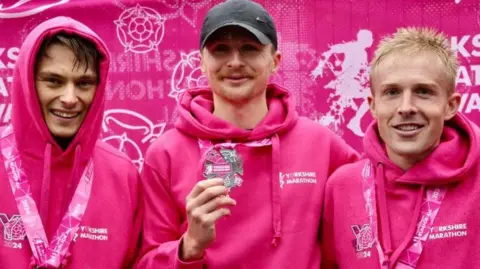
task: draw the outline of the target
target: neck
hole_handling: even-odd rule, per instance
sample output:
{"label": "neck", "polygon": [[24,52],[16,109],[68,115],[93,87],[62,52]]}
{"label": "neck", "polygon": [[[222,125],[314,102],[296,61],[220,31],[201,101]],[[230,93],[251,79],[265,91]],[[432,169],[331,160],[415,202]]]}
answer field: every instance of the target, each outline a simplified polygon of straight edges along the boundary
{"label": "neck", "polygon": [[54,139],[58,145],[62,148],[63,151],[65,151],[70,143],[73,139],[73,138],[54,137]]}
{"label": "neck", "polygon": [[245,129],[252,129],[265,117],[268,112],[267,102],[266,97],[266,93],[260,96],[249,101],[245,103],[237,104],[229,102],[215,95],[214,96],[214,109],[213,114],[218,117],[240,128]]}
{"label": "neck", "polygon": [[391,149],[388,146],[386,149],[389,159],[404,171],[407,171],[417,163],[423,160],[428,157],[438,144],[437,142],[436,144],[429,149],[422,153],[413,155],[400,155],[396,153]]}

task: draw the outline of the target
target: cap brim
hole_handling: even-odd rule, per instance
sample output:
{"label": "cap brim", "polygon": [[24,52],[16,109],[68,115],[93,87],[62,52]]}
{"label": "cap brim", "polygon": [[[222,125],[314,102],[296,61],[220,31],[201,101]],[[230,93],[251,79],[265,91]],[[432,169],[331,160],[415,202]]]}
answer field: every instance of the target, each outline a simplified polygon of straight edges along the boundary
{"label": "cap brim", "polygon": [[232,23],[227,23],[220,26],[211,31],[202,42],[201,47],[202,48],[204,47],[207,40],[217,31],[222,28],[229,26],[238,26],[243,28],[247,30],[253,34],[259,41],[262,45],[267,45],[272,43],[270,39],[264,34],[255,28],[247,24],[243,23],[235,22],[230,22]]}

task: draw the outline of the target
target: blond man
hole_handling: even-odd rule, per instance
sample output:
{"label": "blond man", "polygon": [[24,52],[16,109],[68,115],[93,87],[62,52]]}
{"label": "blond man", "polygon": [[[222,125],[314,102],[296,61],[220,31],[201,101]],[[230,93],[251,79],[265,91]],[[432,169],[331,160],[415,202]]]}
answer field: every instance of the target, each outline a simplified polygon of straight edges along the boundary
{"label": "blond man", "polygon": [[457,111],[460,103],[460,95],[455,90],[457,60],[444,35],[432,29],[418,28],[401,28],[394,34],[383,39],[378,47],[372,64],[371,81],[371,95],[368,99],[374,121],[369,127],[364,138],[364,148],[367,158],[359,162],[342,167],[333,174],[327,183],[322,234],[321,238],[323,251],[322,268],[457,268],[478,268],[480,256],[480,238],[474,230],[480,222],[480,209],[477,204],[480,199],[479,162],[479,150],[477,146],[479,128]]}

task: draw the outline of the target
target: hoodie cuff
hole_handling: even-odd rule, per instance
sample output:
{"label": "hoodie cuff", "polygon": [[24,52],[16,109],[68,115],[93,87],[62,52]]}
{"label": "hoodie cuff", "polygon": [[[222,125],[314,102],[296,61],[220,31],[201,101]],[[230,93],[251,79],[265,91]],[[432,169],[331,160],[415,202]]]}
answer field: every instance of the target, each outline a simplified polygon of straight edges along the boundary
{"label": "hoodie cuff", "polygon": [[181,269],[203,269],[203,267],[205,263],[205,254],[201,259],[195,260],[184,261],[180,259],[180,253],[183,242],[183,237],[179,240],[179,244],[177,245],[176,256],[174,260],[174,267],[172,268]]}

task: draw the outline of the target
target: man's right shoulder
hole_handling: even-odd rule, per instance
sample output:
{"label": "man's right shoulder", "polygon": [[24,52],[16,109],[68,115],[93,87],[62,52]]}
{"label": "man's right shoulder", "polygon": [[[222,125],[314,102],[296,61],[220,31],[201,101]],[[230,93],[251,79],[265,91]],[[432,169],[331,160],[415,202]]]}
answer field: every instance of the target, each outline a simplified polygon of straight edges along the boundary
{"label": "man's right shoulder", "polygon": [[154,141],[150,145],[147,150],[147,155],[149,151],[159,152],[160,151],[167,151],[171,148],[176,148],[180,146],[186,142],[187,140],[191,139],[190,137],[177,130],[176,128],[171,128],[163,133],[163,134]]}
{"label": "man's right shoulder", "polygon": [[358,184],[362,179],[362,172],[366,164],[369,160],[365,158],[362,159],[355,162],[346,164],[341,166],[333,172],[331,176],[328,179],[327,184],[327,188],[342,188],[350,186],[353,184]]}
{"label": "man's right shoulder", "polygon": [[145,156],[145,161],[148,163],[162,162],[166,161],[172,154],[175,155],[180,150],[185,150],[189,148],[193,138],[179,131],[175,128],[171,128],[165,132],[150,145],[147,149]]}

